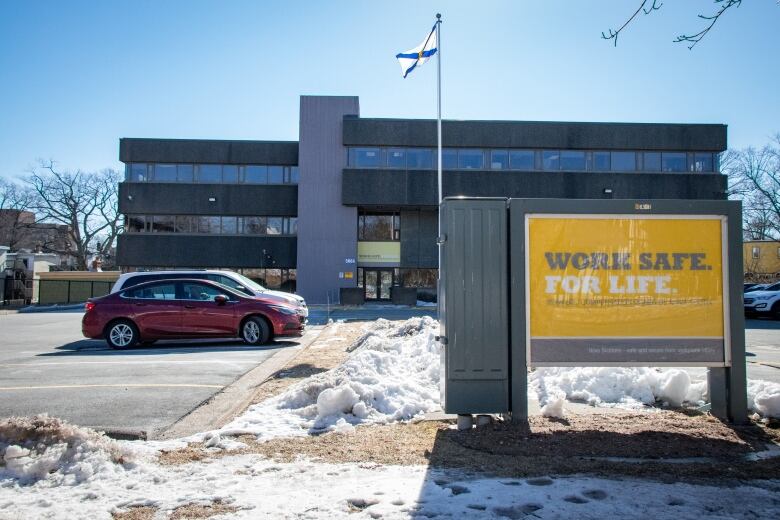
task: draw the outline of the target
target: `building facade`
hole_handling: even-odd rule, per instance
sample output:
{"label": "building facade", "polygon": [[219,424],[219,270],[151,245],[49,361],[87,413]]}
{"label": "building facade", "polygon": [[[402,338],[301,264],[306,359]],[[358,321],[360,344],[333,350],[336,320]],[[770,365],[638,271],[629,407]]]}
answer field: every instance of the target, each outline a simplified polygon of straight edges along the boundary
{"label": "building facade", "polygon": [[[118,238],[117,263],[125,269],[203,267],[236,269],[270,287],[294,290],[313,303],[388,300],[399,302],[434,299],[438,273],[437,226],[436,121],[428,120],[360,118],[358,97],[301,96],[299,142],[185,140],[121,138],[119,159],[126,164],[126,177],[119,190],[120,208],[125,217],[126,232]],[[719,171],[719,154],[726,149],[726,126],[715,124],[658,124],[497,121],[443,121],[443,196],[669,199],[726,199],[726,179]]]}
{"label": "building facade", "polygon": [[743,247],[743,257],[745,278],[745,282],[770,283],[780,280],[780,241],[774,240],[749,240],[744,242]]}

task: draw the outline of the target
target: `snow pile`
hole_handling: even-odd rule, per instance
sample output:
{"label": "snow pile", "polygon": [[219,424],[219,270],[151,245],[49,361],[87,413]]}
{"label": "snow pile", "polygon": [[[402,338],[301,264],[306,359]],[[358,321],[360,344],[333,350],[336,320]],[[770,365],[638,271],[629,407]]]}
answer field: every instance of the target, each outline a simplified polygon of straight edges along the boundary
{"label": "snow pile", "polygon": [[692,383],[690,376],[686,371],[677,369],[663,370],[647,368],[597,367],[553,367],[536,369],[529,375],[529,387],[538,394],[539,400],[545,406],[564,397],[571,400],[583,401],[593,406],[603,406],[618,405],[630,408],[637,408],[659,402],[678,407],[685,402],[697,404],[703,400],[707,385],[703,382]]}
{"label": "snow pile", "polygon": [[53,485],[70,485],[82,483],[98,475],[103,476],[110,475],[132,467],[135,454],[126,444],[120,444],[93,430],[77,427],[60,420],[42,415],[29,418],[11,418],[0,421],[0,480],[8,478],[16,480],[22,485],[46,479]]}
{"label": "snow pile", "polygon": [[780,418],[780,384],[761,380],[750,380],[748,383],[748,405],[749,409],[758,413],[765,417],[776,418]]}
{"label": "snow pile", "polygon": [[[251,407],[243,414],[217,432],[221,437],[233,435],[251,434],[260,439],[329,431],[350,432],[354,425],[366,423],[383,423],[410,419],[418,415],[439,409],[439,346],[435,339],[438,323],[429,317],[410,319],[397,325],[382,318],[367,326],[363,335],[359,338],[346,361],[338,367],[326,372],[312,376],[289,388],[282,394]],[[214,437],[215,431],[196,436],[196,441]]]}

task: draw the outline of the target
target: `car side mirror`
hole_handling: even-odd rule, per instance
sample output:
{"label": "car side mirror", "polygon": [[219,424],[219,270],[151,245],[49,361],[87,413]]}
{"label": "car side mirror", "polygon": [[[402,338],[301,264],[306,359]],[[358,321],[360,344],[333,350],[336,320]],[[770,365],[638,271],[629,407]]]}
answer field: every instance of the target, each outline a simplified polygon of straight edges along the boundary
{"label": "car side mirror", "polygon": [[227,303],[228,299],[226,296],[222,295],[218,295],[214,297],[214,301],[219,305],[224,305]]}

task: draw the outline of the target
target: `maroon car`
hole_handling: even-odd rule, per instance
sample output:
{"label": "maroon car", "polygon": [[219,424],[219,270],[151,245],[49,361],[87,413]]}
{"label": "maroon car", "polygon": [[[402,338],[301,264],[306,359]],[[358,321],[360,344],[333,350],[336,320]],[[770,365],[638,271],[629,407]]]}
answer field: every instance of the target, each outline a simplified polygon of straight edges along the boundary
{"label": "maroon car", "polygon": [[279,336],[299,336],[304,332],[305,320],[299,309],[276,300],[272,301],[242,294],[220,284],[204,280],[177,279],[156,281],[137,285],[123,291],[88,300],[82,323],[82,331],[85,337],[96,339],[104,338],[114,349],[125,349],[138,344],[149,344],[161,339],[240,337],[248,344],[259,345]]}

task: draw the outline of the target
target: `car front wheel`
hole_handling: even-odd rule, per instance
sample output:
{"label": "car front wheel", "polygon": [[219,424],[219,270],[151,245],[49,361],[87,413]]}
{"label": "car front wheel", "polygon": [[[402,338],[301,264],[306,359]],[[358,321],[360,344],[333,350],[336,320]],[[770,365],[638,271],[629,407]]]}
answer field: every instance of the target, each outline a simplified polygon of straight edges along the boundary
{"label": "car front wheel", "polygon": [[111,348],[122,350],[132,347],[138,340],[138,332],[135,326],[131,322],[122,320],[114,323],[108,328],[106,335],[106,340]]}
{"label": "car front wheel", "polygon": [[248,344],[253,345],[260,345],[268,342],[271,335],[269,326],[262,318],[256,317],[251,317],[243,323],[241,330],[242,339]]}

